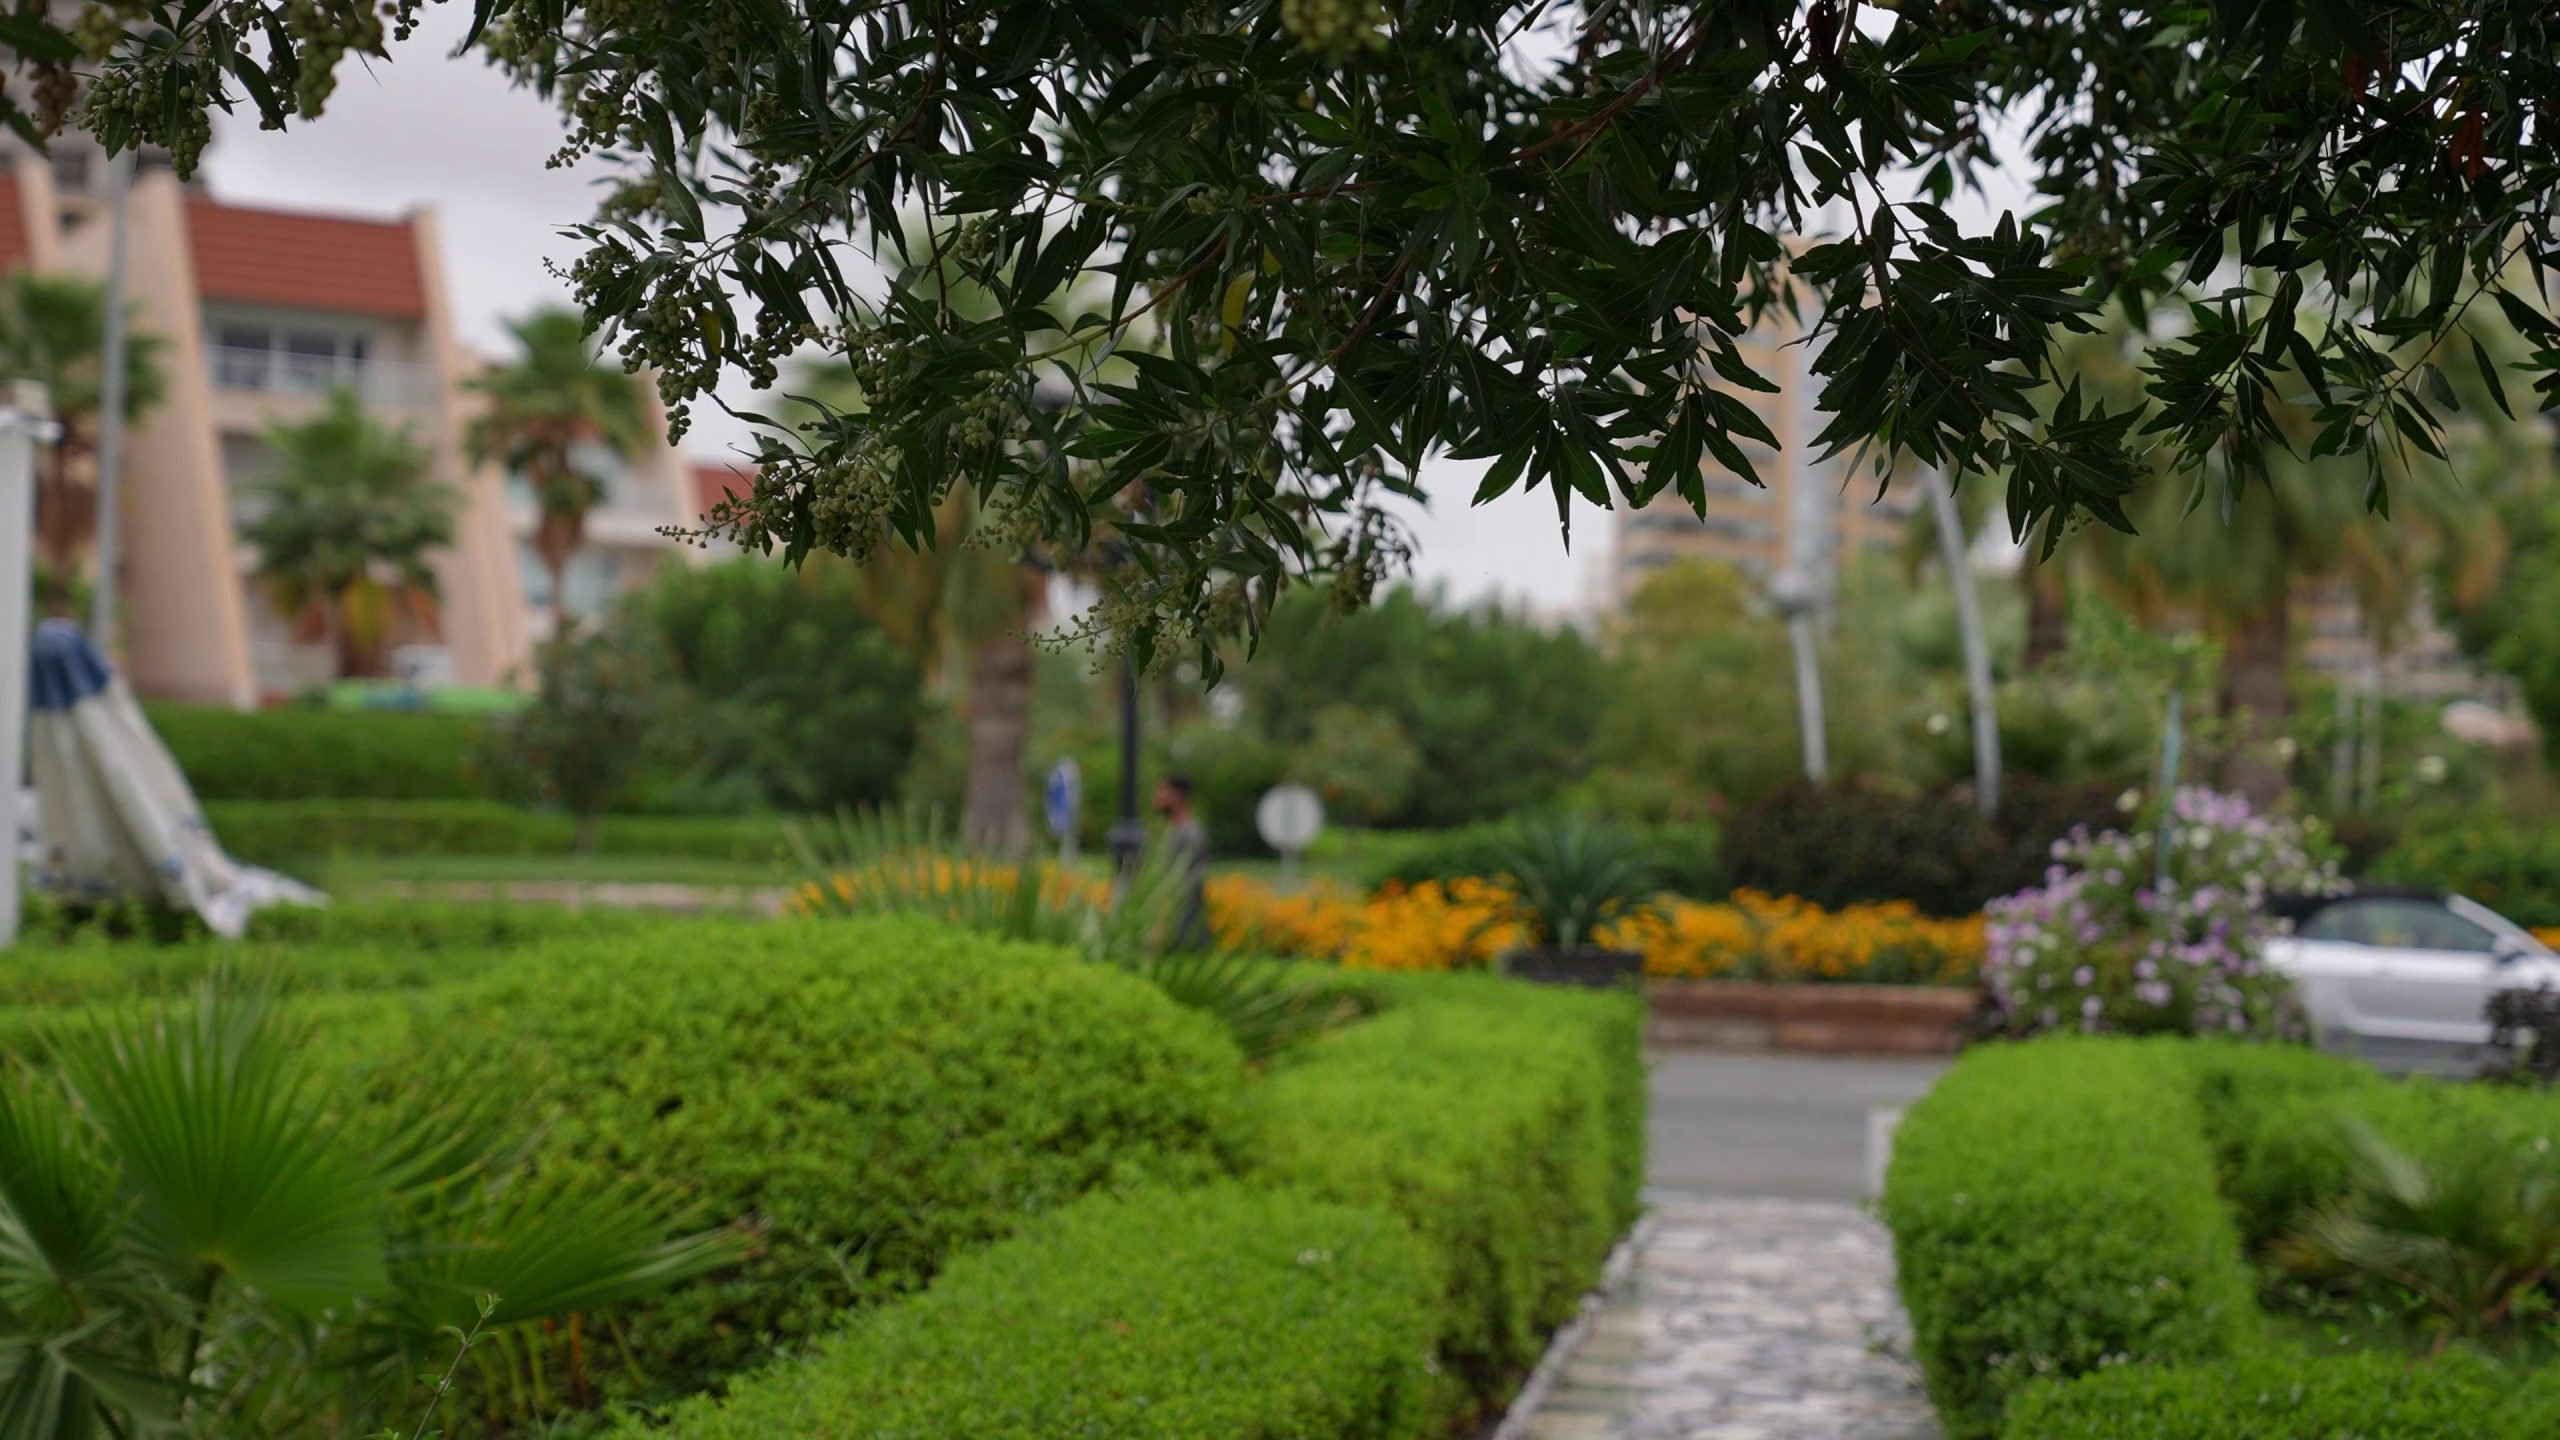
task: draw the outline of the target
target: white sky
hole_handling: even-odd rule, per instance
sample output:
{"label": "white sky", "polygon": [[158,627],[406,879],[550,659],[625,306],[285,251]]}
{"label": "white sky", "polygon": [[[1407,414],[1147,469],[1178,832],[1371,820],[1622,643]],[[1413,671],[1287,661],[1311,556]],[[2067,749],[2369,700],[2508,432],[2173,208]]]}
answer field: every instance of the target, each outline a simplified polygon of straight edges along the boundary
{"label": "white sky", "polygon": [[[468,24],[468,6],[426,6],[420,33],[387,66],[345,69],[324,119],[283,132],[260,131],[252,114],[217,119],[205,174],[216,195],[234,201],[387,216],[430,205],[439,215],[454,309],[465,344],[501,354],[509,343],[501,320],[544,303],[567,303],[568,291],[545,266],[575,258],[578,246],[558,229],[590,214],[599,167],[554,171],[545,164],[562,131],[551,108],[478,61],[445,58]],[[1415,576],[1466,599],[1501,596],[1547,611],[1575,610],[1593,595],[1613,536],[1612,519],[1579,501],[1568,553],[1548,493],[1514,494],[1479,508],[1468,505],[1482,465],[1443,463],[1425,466],[1432,504],[1407,516],[1416,545]],[[743,431],[706,407],[686,445],[700,456],[715,457]]]}

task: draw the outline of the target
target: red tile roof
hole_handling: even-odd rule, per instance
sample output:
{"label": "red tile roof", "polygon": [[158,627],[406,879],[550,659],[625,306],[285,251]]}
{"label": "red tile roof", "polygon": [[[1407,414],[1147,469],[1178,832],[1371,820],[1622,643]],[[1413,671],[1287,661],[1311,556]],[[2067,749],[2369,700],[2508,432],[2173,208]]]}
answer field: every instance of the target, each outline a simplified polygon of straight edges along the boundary
{"label": "red tile roof", "polygon": [[188,227],[200,295],[207,300],[251,303],[401,319],[422,319],[427,308],[416,240],[407,221],[384,222],[230,206],[199,195],[187,198]]}
{"label": "red tile roof", "polygon": [[12,270],[27,261],[29,250],[29,241],[25,221],[24,198],[13,168],[0,168],[0,271]]}
{"label": "red tile roof", "polygon": [[739,462],[694,462],[691,472],[697,515],[706,515],[721,499],[746,496],[753,491],[754,469]]}

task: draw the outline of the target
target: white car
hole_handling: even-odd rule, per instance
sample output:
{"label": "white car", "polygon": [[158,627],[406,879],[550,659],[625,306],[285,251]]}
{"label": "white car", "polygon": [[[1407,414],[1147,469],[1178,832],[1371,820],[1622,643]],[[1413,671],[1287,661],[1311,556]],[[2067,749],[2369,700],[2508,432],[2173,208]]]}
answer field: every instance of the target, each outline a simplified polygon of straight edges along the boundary
{"label": "white car", "polygon": [[2335,897],[2289,897],[2269,907],[2291,929],[2266,941],[2266,960],[2295,983],[2321,1048],[2358,1055],[2384,1068],[2454,1075],[2475,1074],[2491,1031],[2484,1009],[2497,992],[2560,983],[2560,956],[2520,926],[2467,898],[2420,891],[2367,888]]}

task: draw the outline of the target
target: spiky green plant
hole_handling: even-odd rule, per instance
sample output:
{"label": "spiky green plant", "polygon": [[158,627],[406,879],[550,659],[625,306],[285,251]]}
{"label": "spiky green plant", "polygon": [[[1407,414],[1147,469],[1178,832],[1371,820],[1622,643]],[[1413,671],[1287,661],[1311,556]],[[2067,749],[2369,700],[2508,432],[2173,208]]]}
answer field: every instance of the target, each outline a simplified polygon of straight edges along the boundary
{"label": "spiky green plant", "polygon": [[2560,1159],[2548,1151],[2488,1142],[2457,1145],[2422,1160],[2396,1147],[2368,1125],[2351,1118],[2341,1122],[2340,1136],[2349,1164],[2350,1188],[2343,1196],[2316,1209],[2302,1229],[2279,1247],[2279,1260],[2300,1276],[2332,1283],[2385,1282],[2419,1296],[2432,1311],[2441,1339],[2476,1337],[2501,1329],[2529,1299],[2548,1286],[2560,1261]]}
{"label": "spiky green plant", "polygon": [[48,1064],[18,1070],[0,1090],[0,1440],[70,1440],[160,1432],[244,1440],[363,1433],[410,1396],[412,1379],[439,1336],[481,1317],[499,1333],[655,1291],[733,1260],[740,1247],[723,1233],[670,1238],[671,1206],[640,1190],[606,1194],[529,1184],[519,1172],[493,1085],[458,1099],[440,1094],[379,1106],[339,1107],[263,989],[213,979],[188,1002],[59,1028],[47,1038]]}
{"label": "spiky green plant", "polygon": [[1524,945],[1570,948],[1590,943],[1603,926],[1651,911],[1661,889],[1661,872],[1637,835],[1622,827],[1564,815],[1524,823],[1501,852],[1498,866],[1510,897],[1501,920],[1517,926]]}

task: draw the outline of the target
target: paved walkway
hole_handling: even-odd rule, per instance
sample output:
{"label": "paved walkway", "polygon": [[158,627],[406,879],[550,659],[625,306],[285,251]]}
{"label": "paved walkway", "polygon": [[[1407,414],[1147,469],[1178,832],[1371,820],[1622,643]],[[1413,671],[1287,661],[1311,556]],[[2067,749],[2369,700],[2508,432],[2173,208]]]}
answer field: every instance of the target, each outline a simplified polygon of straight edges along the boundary
{"label": "paved walkway", "polygon": [[1870,1109],[1908,1103],[1944,1070],[1944,1063],[1669,1052],[1655,1056],[1652,1218],[1629,1281],[1598,1317],[1539,1406],[1505,1440],[1935,1440],[1940,1432],[1908,1356],[1908,1328],[1893,1287],[1890,1241],[1862,1204],[1871,1171],[1867,1151]]}

